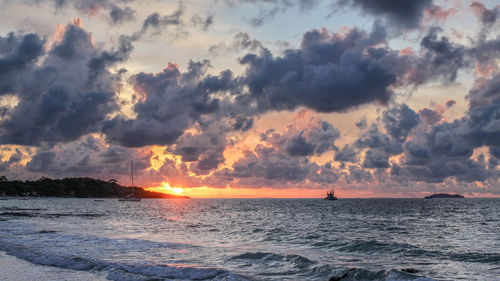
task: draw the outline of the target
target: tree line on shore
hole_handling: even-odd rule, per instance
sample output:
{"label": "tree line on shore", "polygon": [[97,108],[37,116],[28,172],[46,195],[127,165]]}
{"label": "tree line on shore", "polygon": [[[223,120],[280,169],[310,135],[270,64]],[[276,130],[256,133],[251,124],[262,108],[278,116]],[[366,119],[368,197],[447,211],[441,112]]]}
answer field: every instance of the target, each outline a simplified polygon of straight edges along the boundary
{"label": "tree line on shore", "polygon": [[103,181],[103,180],[88,178],[75,178],[53,179],[43,177],[38,180],[32,181],[9,180],[4,176],[0,176],[0,196],[29,196],[52,197],[67,197],[90,198],[116,198],[125,197],[134,194],[134,197],[145,198],[190,198],[185,196],[179,196],[157,192],[147,191],[140,187],[127,187],[119,185],[115,180]]}

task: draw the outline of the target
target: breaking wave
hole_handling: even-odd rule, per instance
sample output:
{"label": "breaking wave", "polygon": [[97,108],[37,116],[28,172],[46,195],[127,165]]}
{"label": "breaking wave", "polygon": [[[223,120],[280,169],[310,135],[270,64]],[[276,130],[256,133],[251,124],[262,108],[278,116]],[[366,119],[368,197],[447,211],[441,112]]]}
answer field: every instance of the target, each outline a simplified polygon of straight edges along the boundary
{"label": "breaking wave", "polygon": [[83,271],[105,272],[108,279],[117,281],[166,279],[185,280],[229,280],[240,281],[250,280],[242,276],[223,269],[213,268],[204,268],[189,266],[172,266],[167,264],[125,263],[110,262],[102,260],[85,258],[77,255],[59,255],[52,253],[44,253],[40,252],[20,246],[8,247],[0,245],[0,250],[4,251],[8,254],[32,263],[36,264]]}
{"label": "breaking wave", "polygon": [[414,274],[419,271],[415,269],[388,270],[370,271],[365,269],[355,268],[338,268],[325,264],[321,264],[299,255],[283,255],[274,253],[262,252],[247,252],[231,257],[229,261],[237,260],[243,263],[243,267],[250,267],[252,271],[258,271],[258,267],[266,268],[266,272],[261,272],[260,275],[265,279],[265,277],[281,277],[286,278],[286,276],[301,276],[303,280],[312,279],[318,279],[334,281],[364,280],[383,281],[415,280],[420,281],[430,281],[435,279],[426,278]]}

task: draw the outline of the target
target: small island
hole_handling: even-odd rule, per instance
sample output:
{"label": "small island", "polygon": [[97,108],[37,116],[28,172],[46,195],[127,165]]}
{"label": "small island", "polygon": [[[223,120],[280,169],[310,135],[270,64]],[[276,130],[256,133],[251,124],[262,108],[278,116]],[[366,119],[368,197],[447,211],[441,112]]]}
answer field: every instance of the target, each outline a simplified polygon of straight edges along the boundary
{"label": "small island", "polygon": [[103,181],[103,180],[88,178],[75,178],[53,179],[43,177],[39,180],[33,181],[8,180],[4,177],[0,177],[0,196],[10,196],[53,197],[99,198],[122,198],[132,194],[138,198],[159,198],[186,199],[190,197],[149,191],[137,186],[127,187],[119,185],[115,180]]}
{"label": "small island", "polygon": [[465,198],[465,197],[459,194],[451,194],[441,193],[437,193],[429,196],[425,196],[425,199],[442,198]]}

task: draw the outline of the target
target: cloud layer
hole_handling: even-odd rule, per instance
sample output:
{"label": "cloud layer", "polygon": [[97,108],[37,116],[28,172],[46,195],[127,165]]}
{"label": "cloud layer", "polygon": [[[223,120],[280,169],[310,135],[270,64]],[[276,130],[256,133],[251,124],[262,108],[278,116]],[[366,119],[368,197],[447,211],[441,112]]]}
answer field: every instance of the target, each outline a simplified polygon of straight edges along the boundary
{"label": "cloud layer", "polygon": [[[126,177],[128,160],[135,160],[137,172],[151,185],[167,181],[188,187],[293,187],[324,188],[327,184],[355,190],[374,186],[382,190],[390,190],[393,185],[419,187],[424,193],[429,187],[454,188],[474,193],[487,186],[486,193],[498,194],[498,160],[500,156],[500,49],[498,8],[474,2],[467,8],[474,11],[478,21],[475,35],[463,40],[442,23],[452,16],[447,15],[431,25],[425,15],[435,15],[446,3],[431,0],[414,2],[345,0],[337,1],[335,6],[374,16],[370,30],[349,26],[332,31],[326,28],[311,29],[302,33],[296,45],[289,44],[279,52],[268,42],[261,41],[240,30],[231,31],[232,44],[205,45],[206,55],[227,52],[239,55],[234,67],[214,68],[209,58],[186,59],[187,65],[178,65],[174,59],[159,71],[136,71],[133,66],[134,48],[160,37],[176,38],[194,28],[203,33],[211,32],[219,16],[213,11],[191,13],[190,8],[177,3],[169,13],[162,11],[139,12],[134,1],[75,1],[50,1],[58,13],[69,8],[97,18],[111,28],[135,22],[137,28],[112,37],[106,42],[96,42],[91,32],[83,27],[80,18],[60,27],[52,37],[34,32],[13,32],[0,37],[0,171],[12,177],[67,176]],[[270,10],[263,10],[248,28],[262,28],[271,17],[295,7],[304,13],[326,4],[321,1],[242,1],[224,1],[228,6],[265,4]],[[428,101],[424,107],[417,96],[423,89],[448,88],[468,83],[472,85],[465,95],[465,107],[454,97],[439,103]],[[459,103],[466,111],[457,113]],[[163,60],[169,54],[159,53]],[[406,36],[414,36],[402,44]]]}

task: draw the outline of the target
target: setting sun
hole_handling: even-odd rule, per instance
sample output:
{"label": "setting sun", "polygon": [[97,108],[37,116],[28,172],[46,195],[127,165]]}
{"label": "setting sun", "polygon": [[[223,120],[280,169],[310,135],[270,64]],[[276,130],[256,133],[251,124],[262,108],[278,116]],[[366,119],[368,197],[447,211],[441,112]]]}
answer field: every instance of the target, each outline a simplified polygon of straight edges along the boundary
{"label": "setting sun", "polygon": [[164,193],[169,194],[175,193],[176,194],[180,194],[183,192],[183,188],[179,187],[173,187],[167,182],[162,182],[160,186],[147,188],[147,190],[151,191]]}

